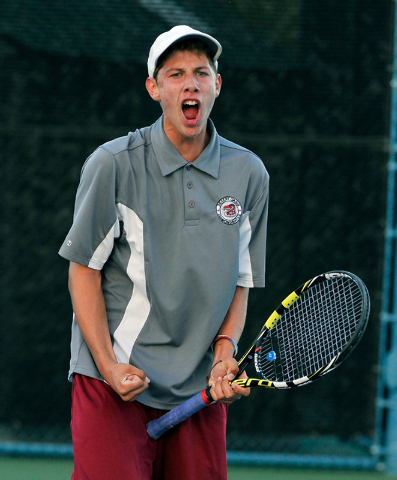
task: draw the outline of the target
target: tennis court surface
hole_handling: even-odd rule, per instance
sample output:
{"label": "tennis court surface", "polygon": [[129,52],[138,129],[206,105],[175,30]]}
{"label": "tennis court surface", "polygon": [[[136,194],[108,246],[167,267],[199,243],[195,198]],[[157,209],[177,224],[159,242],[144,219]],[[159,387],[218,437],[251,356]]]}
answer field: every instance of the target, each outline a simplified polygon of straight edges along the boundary
{"label": "tennis court surface", "polygon": [[[290,469],[274,469],[242,467],[229,467],[229,480],[261,480],[265,479],[278,480],[392,480],[397,480],[397,475],[387,475],[380,472],[356,471],[316,470]],[[69,480],[73,467],[73,460],[19,458],[9,457],[0,457],[0,480]]]}

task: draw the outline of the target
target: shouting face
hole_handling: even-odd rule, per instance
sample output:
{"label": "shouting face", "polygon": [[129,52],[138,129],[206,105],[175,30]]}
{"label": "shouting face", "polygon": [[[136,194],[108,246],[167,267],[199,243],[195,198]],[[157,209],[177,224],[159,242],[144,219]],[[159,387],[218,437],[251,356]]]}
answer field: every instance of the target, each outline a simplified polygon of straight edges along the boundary
{"label": "shouting face", "polygon": [[153,78],[148,78],[146,85],[149,93],[153,99],[160,102],[164,116],[164,131],[173,144],[177,145],[186,141],[202,140],[206,134],[206,125],[215,100],[219,96],[221,85],[221,76],[216,74],[205,54],[200,54],[194,51],[176,51],[167,60],[158,72],[157,81]]}

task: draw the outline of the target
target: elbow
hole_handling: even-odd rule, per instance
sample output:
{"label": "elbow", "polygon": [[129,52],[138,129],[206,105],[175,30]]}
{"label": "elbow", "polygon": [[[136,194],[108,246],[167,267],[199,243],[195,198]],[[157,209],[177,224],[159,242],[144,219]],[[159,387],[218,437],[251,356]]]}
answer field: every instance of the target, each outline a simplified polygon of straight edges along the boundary
{"label": "elbow", "polygon": [[68,278],[68,288],[71,295],[73,298],[73,294],[78,290],[84,289],[86,285],[95,285],[100,288],[102,280],[101,271],[97,270],[72,262],[70,262]]}

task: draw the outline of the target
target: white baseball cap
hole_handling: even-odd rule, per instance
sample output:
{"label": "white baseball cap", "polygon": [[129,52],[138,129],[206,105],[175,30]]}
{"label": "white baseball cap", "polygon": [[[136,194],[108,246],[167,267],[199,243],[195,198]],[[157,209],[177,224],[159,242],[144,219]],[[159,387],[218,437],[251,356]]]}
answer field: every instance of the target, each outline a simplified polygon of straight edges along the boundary
{"label": "white baseball cap", "polygon": [[213,53],[213,58],[216,68],[217,66],[217,60],[222,52],[222,48],[219,42],[214,38],[207,34],[201,32],[185,25],[178,25],[168,31],[163,33],[157,37],[150,50],[147,65],[148,63],[148,72],[150,77],[153,76],[159,57],[172,45],[178,41],[187,38],[196,38],[206,43]]}

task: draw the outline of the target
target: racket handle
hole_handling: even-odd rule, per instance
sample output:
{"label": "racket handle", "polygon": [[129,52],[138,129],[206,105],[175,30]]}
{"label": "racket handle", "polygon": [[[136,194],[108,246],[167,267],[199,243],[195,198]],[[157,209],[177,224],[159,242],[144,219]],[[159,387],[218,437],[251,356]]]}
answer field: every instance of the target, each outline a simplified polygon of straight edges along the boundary
{"label": "racket handle", "polygon": [[157,419],[153,420],[147,424],[147,432],[152,439],[157,439],[172,427],[178,424],[200,410],[214,402],[210,394],[210,387],[207,387],[207,389],[200,392],[195,395],[188,400]]}

